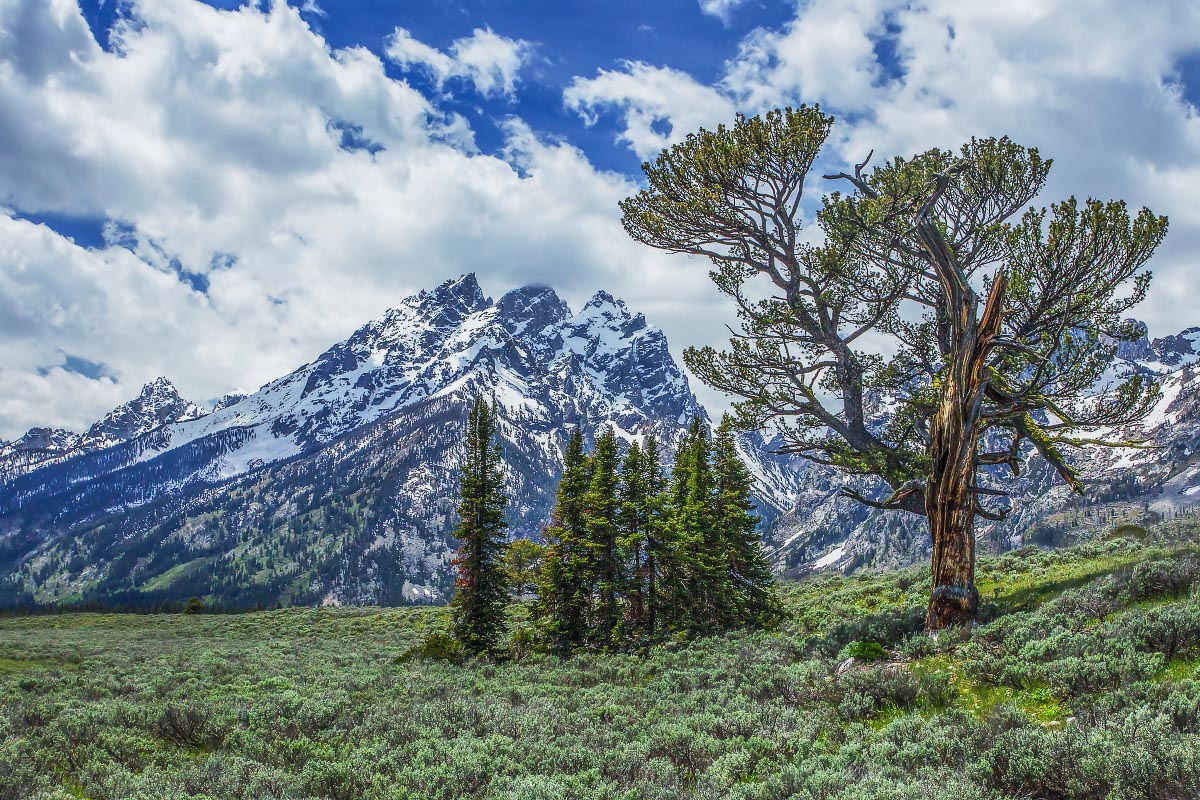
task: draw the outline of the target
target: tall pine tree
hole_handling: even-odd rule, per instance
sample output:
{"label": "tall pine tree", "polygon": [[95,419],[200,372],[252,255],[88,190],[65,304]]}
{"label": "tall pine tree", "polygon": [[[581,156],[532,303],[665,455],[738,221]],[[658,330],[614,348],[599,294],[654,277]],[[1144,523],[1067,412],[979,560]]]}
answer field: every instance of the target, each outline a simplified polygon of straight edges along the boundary
{"label": "tall pine tree", "polygon": [[467,653],[482,653],[495,651],[505,627],[506,581],[502,563],[505,547],[507,525],[504,518],[507,500],[503,490],[501,451],[496,435],[494,410],[479,396],[469,415],[460,481],[459,525],[454,535],[462,543],[452,563],[457,569],[454,598],[451,603],[453,632]]}
{"label": "tall pine tree", "polygon": [[664,560],[663,494],[665,482],[659,461],[657,440],[650,434],[642,446],[632,443],[622,464],[619,492],[620,516],[620,543],[626,559],[625,610],[626,636],[636,643],[644,643],[653,637],[660,604],[659,591],[659,571]]}
{"label": "tall pine tree", "polygon": [[606,648],[614,644],[621,616],[618,598],[624,583],[624,561],[619,540],[620,534],[618,523],[619,509],[617,496],[619,456],[615,432],[607,427],[596,440],[591,459],[591,478],[584,505],[584,515],[589,567],[588,575],[595,592],[594,612],[591,627],[591,639],[595,645]]}
{"label": "tall pine tree", "polygon": [[627,602],[625,614],[625,628],[628,635],[639,638],[646,634],[646,577],[645,573],[647,516],[646,485],[642,451],[636,440],[630,446],[622,463],[618,493],[619,515],[619,543],[625,555],[625,591]]}
{"label": "tall pine tree", "polygon": [[584,452],[582,430],[578,426],[569,437],[564,454],[564,467],[550,526],[543,533],[546,547],[535,612],[542,635],[552,651],[563,654],[585,643],[591,597],[590,588],[585,581],[587,555],[585,551],[586,533],[584,526],[584,496],[590,484],[590,463]]}
{"label": "tall pine tree", "polygon": [[777,621],[781,613],[781,607],[773,589],[773,579],[757,532],[758,518],[751,498],[752,476],[738,454],[732,419],[725,414],[713,440],[713,469],[715,481],[715,522],[724,552],[727,577],[721,584],[728,592],[717,609],[722,626],[757,625],[770,625]]}
{"label": "tall pine tree", "polygon": [[671,542],[669,564],[671,628],[695,634],[709,632],[718,626],[716,609],[722,598],[728,594],[728,576],[724,566],[724,554],[715,519],[715,484],[710,462],[710,445],[703,422],[696,416],[679,447],[671,479],[669,519]]}
{"label": "tall pine tree", "polygon": [[644,488],[644,507],[642,511],[645,538],[644,545],[645,553],[641,583],[644,587],[646,604],[645,629],[650,639],[655,637],[659,620],[663,616],[663,571],[669,563],[671,548],[671,530],[667,522],[667,480],[660,463],[660,453],[657,440],[653,435],[648,435],[641,453],[641,465]]}

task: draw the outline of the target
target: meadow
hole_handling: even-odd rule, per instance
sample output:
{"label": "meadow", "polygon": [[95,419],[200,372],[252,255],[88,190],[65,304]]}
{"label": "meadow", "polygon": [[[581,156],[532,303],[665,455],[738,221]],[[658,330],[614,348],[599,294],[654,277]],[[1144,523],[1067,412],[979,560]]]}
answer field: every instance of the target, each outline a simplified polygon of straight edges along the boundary
{"label": "meadow", "polygon": [[779,586],[789,617],[775,632],[745,632],[657,646],[642,654],[580,653],[564,660],[533,651],[523,607],[513,606],[512,649],[507,660],[459,662],[430,657],[422,643],[449,624],[445,608],[291,609],[241,614],[70,614],[0,618],[0,798],[247,798],[500,798],[526,800],[573,798],[804,798],[1200,798],[1200,547],[1190,535],[1116,537],[1049,552],[1029,548],[980,562],[979,580],[987,622],[972,633],[930,638],[920,633],[929,580],[929,568],[858,576],[823,576]]}

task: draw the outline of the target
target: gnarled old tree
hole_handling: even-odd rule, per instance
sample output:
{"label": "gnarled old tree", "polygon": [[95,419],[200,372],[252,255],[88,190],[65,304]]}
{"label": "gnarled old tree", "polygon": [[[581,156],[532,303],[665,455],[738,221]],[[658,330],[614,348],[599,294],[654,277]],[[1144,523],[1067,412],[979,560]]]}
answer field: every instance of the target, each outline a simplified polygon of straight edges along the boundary
{"label": "gnarled old tree", "polygon": [[[1047,209],[1027,208],[1044,185],[1051,161],[1006,139],[971,140],[956,153],[937,149],[866,170],[866,160],[851,172],[827,176],[848,189],[826,195],[817,216],[824,240],[812,245],[801,238],[801,204],[806,177],[834,122],[817,108],[800,107],[737,120],[732,127],[698,131],[643,166],[649,187],[621,203],[624,227],[634,239],[665,251],[707,256],[716,265],[711,278],[737,305],[740,323],[727,351],[688,350],[685,361],[703,381],[736,397],[741,423],[757,427],[773,420],[789,451],[866,480],[872,491],[845,488],[845,494],[874,507],[926,515],[933,543],[933,585],[926,623],[931,630],[974,621],[979,603],[974,581],[976,516],[999,521],[1012,508],[1000,481],[981,481],[981,468],[1019,470],[1031,451],[1041,455],[1076,492],[1084,491],[1067,448],[1130,444],[1097,437],[1096,429],[1116,429],[1145,415],[1159,395],[1154,383],[1136,375],[1116,385],[1099,386],[1119,343],[1137,334],[1121,317],[1145,295],[1150,277],[1142,268],[1166,233],[1167,221],[1145,209],[1132,218],[1123,202],[1065,201]],[[868,348],[868,340],[891,342],[891,346]]]}

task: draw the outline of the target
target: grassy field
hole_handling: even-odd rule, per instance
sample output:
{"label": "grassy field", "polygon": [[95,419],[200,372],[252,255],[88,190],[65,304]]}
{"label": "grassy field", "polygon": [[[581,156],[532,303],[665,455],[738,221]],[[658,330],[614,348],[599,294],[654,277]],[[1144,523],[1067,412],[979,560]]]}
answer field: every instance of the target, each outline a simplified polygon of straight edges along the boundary
{"label": "grassy field", "polygon": [[980,582],[989,622],[969,636],[919,636],[928,570],[858,577],[823,577],[782,587],[792,618],[776,633],[745,633],[659,647],[642,656],[583,654],[564,660],[533,654],[499,663],[452,663],[416,657],[410,652],[430,631],[445,629],[445,609],[296,609],[228,616],[80,614],[0,619],[0,798],[574,798],[1200,798],[1200,558],[1195,543],[1116,539],[1053,552],[1024,551],[981,563]]}

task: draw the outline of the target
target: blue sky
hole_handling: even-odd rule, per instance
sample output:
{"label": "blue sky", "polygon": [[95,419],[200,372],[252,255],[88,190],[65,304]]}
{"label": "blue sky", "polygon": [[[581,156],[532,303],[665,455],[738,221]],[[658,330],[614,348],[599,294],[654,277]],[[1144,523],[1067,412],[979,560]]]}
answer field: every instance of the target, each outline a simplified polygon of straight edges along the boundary
{"label": "blue sky", "polygon": [[[615,126],[609,118],[591,126],[563,107],[563,92],[576,76],[591,76],[599,69],[617,69],[623,60],[643,61],[684,71],[703,84],[719,80],[724,62],[735,55],[741,39],[758,26],[777,27],[790,19],[795,4],[776,0],[748,0],[722,20],[690,0],[602,3],[580,3],[539,0],[535,2],[379,2],[375,0],[339,0],[315,6],[290,0],[313,30],[335,48],[363,46],[383,56],[385,39],[399,26],[407,29],[419,40],[442,50],[477,28],[490,28],[504,37],[531,42],[534,50],[522,78],[522,90],[515,97],[483,98],[462,82],[451,86],[443,105],[470,118],[479,148],[490,153],[503,146],[504,138],[497,121],[515,114],[543,133],[567,138],[586,151],[597,167],[636,174],[642,160],[614,141]],[[107,46],[107,32],[125,9],[116,0],[83,0],[80,6],[97,40]],[[429,92],[435,89],[423,71],[385,64],[387,73]],[[245,4],[240,0],[208,0],[216,8],[235,9]]]}
{"label": "blue sky", "polygon": [[[502,2],[205,2],[190,0],[10,0],[0,4],[0,438],[11,438],[35,423],[81,428],[161,374],[198,402],[258,386],[298,366],[408,294],[470,270],[493,295],[525,283],[549,283],[576,307],[597,289],[611,290],[664,329],[673,347],[722,343],[731,313],[707,280],[707,265],[635,245],[621,230],[617,202],[638,189],[640,163],[693,130],[786,104],[819,103],[839,119],[814,173],[837,171],[873,149],[882,156],[957,145],[972,136],[1004,135],[1040,148],[1057,163],[1041,203],[1072,195],[1122,198],[1171,216],[1172,230],[1154,263],[1155,283],[1141,313],[1156,336],[1200,324],[1200,285],[1194,278],[1200,233],[1200,6],[1190,0],[1167,0],[1135,7],[1115,0],[968,0],[684,0],[632,3]],[[808,215],[825,189],[818,178],[810,184]],[[719,409],[724,399],[697,386],[705,403]]]}
{"label": "blue sky", "polygon": [[[518,94],[511,97],[482,97],[463,81],[446,87],[441,105],[470,119],[479,150],[493,154],[505,146],[500,121],[515,114],[545,135],[564,137],[585,150],[597,168],[637,174],[643,159],[617,142],[615,119],[603,116],[592,126],[564,107],[563,92],[576,76],[590,76],[600,69],[618,69],[622,61],[633,60],[673,67],[706,84],[719,79],[723,63],[736,54],[740,39],[759,26],[781,26],[795,9],[792,3],[764,0],[743,3],[723,19],[689,0],[672,2],[568,3],[543,0],[536,2],[379,2],[372,0],[340,0],[320,6],[290,0],[311,28],[333,48],[363,46],[383,56],[387,37],[400,25],[427,44],[443,50],[476,28],[490,28],[503,36],[533,43],[533,52]],[[102,245],[104,218],[42,212],[25,214],[27,218],[43,223],[87,246]],[[81,0],[79,7],[99,45],[110,50],[109,32],[116,21],[132,16],[132,9],[118,0]],[[426,71],[385,63],[386,73],[431,93],[438,92]],[[243,0],[205,0],[213,8],[233,10],[245,5]]]}

